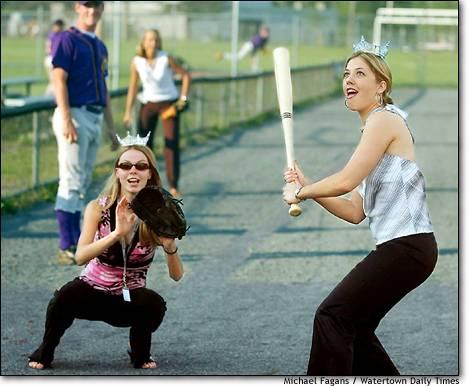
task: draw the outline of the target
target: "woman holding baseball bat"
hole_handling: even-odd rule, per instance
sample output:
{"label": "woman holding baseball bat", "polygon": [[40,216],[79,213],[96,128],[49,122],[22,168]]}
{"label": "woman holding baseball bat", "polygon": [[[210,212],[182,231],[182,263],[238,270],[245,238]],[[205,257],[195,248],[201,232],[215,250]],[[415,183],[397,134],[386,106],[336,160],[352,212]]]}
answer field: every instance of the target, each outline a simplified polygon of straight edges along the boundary
{"label": "woman holding baseball bat", "polygon": [[[315,183],[306,178],[298,165],[284,173],[286,183],[283,194],[284,199],[289,205],[311,198],[334,215],[356,225],[368,217],[371,231],[376,243],[376,249],[372,251],[339,283],[319,306],[315,314],[311,349],[307,375],[400,375],[398,370],[374,333],[385,314],[406,295],[425,281],[433,271],[437,260],[437,247],[426,201],[424,178],[415,160],[414,140],[406,121],[407,114],[393,105],[389,95],[392,85],[392,78],[390,70],[384,59],[388,45],[381,47],[369,44],[363,39],[354,46],[354,53],[346,62],[343,77],[343,90],[347,108],[358,113],[363,125],[361,138],[351,158],[342,170]],[[350,198],[337,197],[350,192]]]}
{"label": "woman holding baseball bat", "polygon": [[[153,139],[159,117],[161,117],[164,134],[164,154],[166,170],[170,193],[176,197],[182,196],[178,190],[178,183],[180,171],[179,136],[179,113],[186,109],[188,105],[188,96],[191,78],[189,72],[177,63],[172,56],[162,50],[162,43],[160,34],[157,29],[145,30],[143,37],[138,46],[136,55],[132,60],[130,70],[130,79],[123,122],[126,126],[130,126],[132,110],[137,96],[139,79],[143,89],[138,97],[141,103],[138,119],[138,134],[145,137],[149,131],[150,135],[148,146],[153,149]],[[174,80],[175,73],[181,77],[182,81],[181,92],[177,90]]]}

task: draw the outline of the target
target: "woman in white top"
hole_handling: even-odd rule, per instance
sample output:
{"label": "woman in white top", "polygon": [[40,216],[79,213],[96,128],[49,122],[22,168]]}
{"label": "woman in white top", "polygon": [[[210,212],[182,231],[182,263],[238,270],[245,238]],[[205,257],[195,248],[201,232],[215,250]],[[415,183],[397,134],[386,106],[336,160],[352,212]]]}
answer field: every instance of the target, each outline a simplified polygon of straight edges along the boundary
{"label": "woman in white top", "polygon": [[[123,120],[125,125],[129,127],[131,120],[131,114],[137,95],[140,80],[142,91],[138,96],[141,104],[138,120],[138,132],[139,136],[145,136],[150,132],[148,146],[153,149],[153,138],[157,125],[159,115],[161,117],[164,134],[164,154],[167,177],[170,191],[174,196],[179,197],[178,184],[180,169],[179,138],[179,113],[187,107],[188,95],[190,84],[190,74],[162,49],[161,37],[158,30],[151,29],[144,32],[143,38],[137,48],[137,55],[132,59],[130,71],[130,79],[124,116]],[[179,74],[182,80],[181,93],[177,90],[174,80],[174,73]],[[163,114],[172,106],[176,107],[176,114]]]}
{"label": "woman in white top", "polygon": [[[346,221],[356,224],[368,217],[371,231],[376,241],[376,249],[370,252],[334,289],[319,306],[315,314],[312,343],[307,375],[399,375],[398,371],[375,334],[375,329],[388,311],[408,293],[425,281],[433,270],[437,259],[437,247],[426,202],[424,178],[415,161],[414,142],[406,121],[407,114],[393,105],[389,95],[392,84],[391,72],[384,59],[385,52],[380,47],[378,51],[363,40],[354,47],[354,53],[346,62],[343,78],[343,88],[346,106],[359,114],[363,125],[362,135],[355,152],[342,170],[319,181],[313,183],[306,178],[298,166],[285,172],[284,200],[290,205],[311,198],[334,215]],[[351,191],[351,198],[337,197]]]}

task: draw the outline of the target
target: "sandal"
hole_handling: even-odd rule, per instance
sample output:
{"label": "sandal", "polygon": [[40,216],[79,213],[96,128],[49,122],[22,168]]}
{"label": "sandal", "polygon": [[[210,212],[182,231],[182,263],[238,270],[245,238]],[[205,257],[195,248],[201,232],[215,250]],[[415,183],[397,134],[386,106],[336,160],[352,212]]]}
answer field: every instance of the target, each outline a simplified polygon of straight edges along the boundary
{"label": "sandal", "polygon": [[[136,368],[140,368],[145,369],[147,368],[142,367],[144,364],[153,362],[154,364],[155,362],[155,367],[153,368],[158,368],[159,366],[157,362],[153,359],[151,355],[148,358],[148,360],[144,361],[141,366],[136,366],[135,365],[135,359],[131,350],[132,349],[127,349],[127,353],[128,353],[130,359],[130,363]],[[153,367],[148,367],[151,368]]]}
{"label": "sandal", "polygon": [[[45,364],[39,361],[29,358],[28,359],[28,367],[35,370],[43,370],[48,368],[52,368],[51,364]],[[40,364],[44,367],[41,368],[33,367],[29,365],[33,362]]]}

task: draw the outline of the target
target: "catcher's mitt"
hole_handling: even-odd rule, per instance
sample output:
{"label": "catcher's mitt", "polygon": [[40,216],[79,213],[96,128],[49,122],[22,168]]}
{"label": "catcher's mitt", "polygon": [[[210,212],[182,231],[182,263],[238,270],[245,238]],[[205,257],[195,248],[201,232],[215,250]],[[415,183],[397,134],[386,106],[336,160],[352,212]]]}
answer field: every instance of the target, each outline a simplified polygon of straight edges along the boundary
{"label": "catcher's mitt", "polygon": [[154,186],[150,186],[142,189],[135,197],[130,204],[130,206],[137,216],[149,226],[154,233],[160,236],[171,238],[176,238],[180,239],[185,235],[187,230],[185,217],[180,205],[182,205],[182,201],[176,199],[165,189]]}

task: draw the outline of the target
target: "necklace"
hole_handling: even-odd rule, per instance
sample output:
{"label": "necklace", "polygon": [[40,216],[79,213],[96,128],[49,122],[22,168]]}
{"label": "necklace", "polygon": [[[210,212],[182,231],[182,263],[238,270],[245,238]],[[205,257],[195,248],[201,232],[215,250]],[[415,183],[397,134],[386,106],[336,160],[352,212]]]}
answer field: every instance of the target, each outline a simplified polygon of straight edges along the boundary
{"label": "necklace", "polygon": [[[122,277],[123,286],[122,290],[124,301],[130,302],[131,301],[129,288],[127,287],[126,278],[126,265],[128,254],[130,251],[127,249],[126,242],[125,238],[124,238],[120,240],[122,250],[123,260],[123,279]],[[137,232],[139,227],[140,221],[137,219],[133,227],[132,232],[131,243],[135,236],[136,232]]]}

